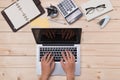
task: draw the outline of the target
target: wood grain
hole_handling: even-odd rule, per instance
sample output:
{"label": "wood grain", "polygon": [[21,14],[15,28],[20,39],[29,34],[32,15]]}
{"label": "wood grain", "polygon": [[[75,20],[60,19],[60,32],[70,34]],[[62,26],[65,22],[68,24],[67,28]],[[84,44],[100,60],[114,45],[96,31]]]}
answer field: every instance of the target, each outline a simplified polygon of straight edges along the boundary
{"label": "wood grain", "polygon": [[[81,56],[110,56],[119,57],[120,55],[120,44],[82,44],[81,47]],[[20,45],[16,44],[1,44],[0,47],[0,56],[35,56],[36,54],[36,45],[34,44],[24,44]]]}
{"label": "wood grain", "polygon": [[[82,72],[81,76],[77,76],[76,75],[75,80],[119,80],[120,69],[96,69],[86,68],[82,68],[81,71]],[[35,68],[0,68],[0,80],[37,80],[36,71],[35,73]],[[53,76],[49,79],[52,80],[66,80],[66,77],[64,76]]]}
{"label": "wood grain", "polygon": [[[52,22],[54,23],[50,23],[50,28],[55,28],[59,27],[66,28],[82,28],[84,32],[85,31],[96,31],[100,32],[101,30],[101,32],[110,31],[120,31],[119,23],[120,25],[119,21],[120,23],[120,20],[111,20],[107,26],[103,29],[100,29],[100,26],[97,24],[98,20],[95,20],[91,22],[86,22],[85,20],[81,20],[76,23],[71,25],[64,25],[56,23]],[[8,24],[6,24],[8,23],[2,20],[0,22],[1,27],[0,25],[0,31],[3,31],[1,32],[5,31],[6,32],[7,31],[12,32],[12,31]],[[20,32],[30,32],[31,30],[31,28],[36,28],[36,27],[28,25],[26,26],[19,31]]]}
{"label": "wood grain", "polygon": [[[120,43],[120,37],[119,39],[120,33],[120,32],[83,32],[82,35],[81,42],[84,43]],[[0,35],[0,44],[34,44],[35,42],[32,32],[19,32],[15,33],[9,32],[5,33],[7,32],[1,32]]]}
{"label": "wood grain", "polygon": [[[115,57],[117,56],[113,57],[115,56],[81,56],[81,67],[84,68],[103,68],[107,69],[105,68],[109,69],[107,68],[114,69],[120,69],[120,62],[119,64],[120,60],[120,57]],[[35,68],[36,64],[35,66],[36,62],[36,57],[34,56],[0,56],[0,67],[3,68],[7,68],[11,67],[12,68],[17,68],[15,67],[20,68]]]}
{"label": "wood grain", "polygon": [[[49,21],[50,23],[50,28],[81,28],[83,29],[81,43],[81,54],[80,52],[81,58],[81,74],[80,76],[76,76],[75,80],[120,80],[120,31],[120,14],[119,16],[120,10],[120,0],[109,0],[111,1],[114,8],[114,10],[106,14],[110,16],[111,18],[110,22],[109,23],[104,29],[100,29],[100,26],[96,23],[106,15],[101,16],[92,21],[88,22],[84,16],[72,25],[64,25]],[[31,28],[35,28],[29,24],[16,33],[13,33],[9,26],[0,13],[0,80],[37,80],[38,77],[36,73],[36,44],[31,31]],[[0,12],[6,7],[16,1],[17,0],[0,0]],[[50,4],[57,5],[57,3],[61,0],[41,0],[42,4],[44,8],[48,7]],[[49,79],[52,80],[66,80],[65,76],[53,76]],[[75,1],[80,8],[81,3],[82,4],[89,0],[75,0]],[[64,22],[66,22],[62,15],[60,15],[56,18]],[[40,17],[46,17],[47,14],[45,14]]]}

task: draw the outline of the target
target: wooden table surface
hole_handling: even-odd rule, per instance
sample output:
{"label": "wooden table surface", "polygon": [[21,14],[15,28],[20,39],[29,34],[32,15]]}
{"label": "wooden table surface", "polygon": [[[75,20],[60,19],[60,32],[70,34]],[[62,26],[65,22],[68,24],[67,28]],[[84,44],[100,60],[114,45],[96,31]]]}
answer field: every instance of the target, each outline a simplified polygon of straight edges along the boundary
{"label": "wooden table surface", "polygon": [[[99,25],[97,25],[97,23],[104,15],[90,22],[87,22],[84,15],[80,20],[79,20],[75,23],[71,25],[64,25],[53,22],[50,22],[50,27],[62,27],[60,28],[68,27],[66,28],[76,27],[83,28],[81,43],[81,76],[77,76],[75,80],[120,80],[120,0],[111,0],[112,3],[114,7],[113,11],[106,14],[107,15],[111,16],[111,20],[107,26],[103,29],[100,29]],[[35,67],[36,61],[36,46],[35,41],[32,34],[30,25],[26,26],[16,33],[13,33],[1,14],[0,15],[0,80],[37,80],[36,69],[36,65]],[[15,1],[13,0],[0,0],[0,11],[2,10],[13,2]],[[51,4],[55,5],[57,4],[59,0],[41,0],[42,4],[45,8]],[[65,80],[67,79],[63,76],[52,76],[50,80]],[[75,0],[78,6],[87,1],[89,0]],[[58,18],[65,22],[64,18],[60,15],[59,14]],[[44,15],[40,17],[46,17],[46,13]]]}

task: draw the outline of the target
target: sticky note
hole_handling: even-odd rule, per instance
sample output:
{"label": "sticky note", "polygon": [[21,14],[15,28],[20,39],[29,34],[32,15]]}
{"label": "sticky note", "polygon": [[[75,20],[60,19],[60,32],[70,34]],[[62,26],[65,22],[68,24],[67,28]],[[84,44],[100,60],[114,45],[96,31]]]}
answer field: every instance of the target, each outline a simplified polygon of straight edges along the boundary
{"label": "sticky note", "polygon": [[31,27],[37,27],[44,28],[48,28],[50,24],[49,23],[48,19],[46,18],[40,18],[40,17],[36,19],[30,23]]}

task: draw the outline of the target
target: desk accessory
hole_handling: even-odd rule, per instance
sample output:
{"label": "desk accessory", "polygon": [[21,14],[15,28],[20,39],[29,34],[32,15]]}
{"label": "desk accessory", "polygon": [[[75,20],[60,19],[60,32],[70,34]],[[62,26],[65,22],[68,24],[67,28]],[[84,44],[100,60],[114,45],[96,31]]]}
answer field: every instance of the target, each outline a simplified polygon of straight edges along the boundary
{"label": "desk accessory", "polygon": [[102,29],[107,25],[110,20],[110,16],[105,16],[105,17],[97,23],[100,25],[101,29]]}
{"label": "desk accessory", "polygon": [[56,19],[47,19],[50,21],[61,24],[66,25],[68,24],[64,22],[65,21],[59,20],[59,21]]}
{"label": "desk accessory", "polygon": [[110,0],[89,0],[89,1],[81,5],[81,6],[88,21],[93,20],[95,18],[99,17],[99,16],[104,14],[112,10],[113,10],[112,4],[111,4]]}
{"label": "desk accessory", "polygon": [[34,27],[45,28],[49,28],[50,24],[48,18],[38,17],[38,18],[34,20],[30,23],[31,27],[36,28]]}
{"label": "desk accessory", "polygon": [[53,18],[57,17],[59,13],[58,12],[57,8],[55,6],[51,5],[49,6],[51,7],[46,8],[48,13],[48,17],[49,15],[52,19]]}
{"label": "desk accessory", "polygon": [[1,12],[3,16],[13,31],[14,32],[18,31],[20,29],[26,25],[30,22],[32,21],[44,13],[45,13],[44,9],[42,8],[41,3],[39,0],[18,0],[6,8]]}
{"label": "desk accessory", "polygon": [[71,24],[78,20],[81,16],[82,17],[83,14],[82,13],[78,7],[73,0],[63,0],[57,5],[58,7],[58,9],[66,20],[69,24]]}

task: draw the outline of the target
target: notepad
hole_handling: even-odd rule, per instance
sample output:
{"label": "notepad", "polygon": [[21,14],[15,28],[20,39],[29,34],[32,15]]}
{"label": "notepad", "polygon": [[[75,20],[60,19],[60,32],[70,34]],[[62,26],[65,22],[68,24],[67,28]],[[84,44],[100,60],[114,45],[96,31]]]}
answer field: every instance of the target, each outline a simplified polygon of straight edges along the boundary
{"label": "notepad", "polygon": [[48,20],[48,18],[40,18],[40,17],[36,19],[30,23],[31,27],[38,27],[43,28],[47,28],[51,25],[50,24]]}
{"label": "notepad", "polygon": [[[113,7],[110,1],[111,0],[90,0],[85,3],[81,5],[81,6],[88,21],[89,21],[97,17],[99,17],[99,16],[104,14],[114,9],[113,8]],[[105,5],[105,9],[99,11],[96,9],[93,10],[95,11],[89,14],[85,14],[87,13],[86,9],[89,8],[93,7],[94,8],[100,6],[98,5],[103,5],[104,4]],[[91,11],[90,9],[89,12]]]}
{"label": "notepad", "polygon": [[2,11],[2,13],[4,17],[14,32],[18,30],[22,27],[24,26],[36,18],[41,15],[45,12],[41,5],[39,0],[19,0],[17,1]]}

